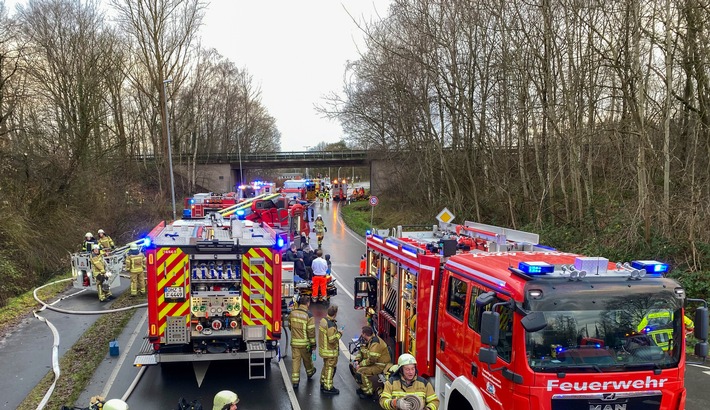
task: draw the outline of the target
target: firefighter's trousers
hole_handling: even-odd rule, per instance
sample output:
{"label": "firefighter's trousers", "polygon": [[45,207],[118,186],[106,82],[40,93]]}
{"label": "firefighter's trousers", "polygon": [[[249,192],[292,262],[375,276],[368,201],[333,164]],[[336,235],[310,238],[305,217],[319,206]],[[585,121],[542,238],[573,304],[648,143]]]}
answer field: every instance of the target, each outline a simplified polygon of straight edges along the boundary
{"label": "firefighter's trousers", "polygon": [[333,388],[333,379],[335,371],[337,365],[338,357],[323,357],[323,362],[324,362],[320,380],[322,387],[329,390]]}
{"label": "firefighter's trousers", "polygon": [[314,275],[312,279],[313,286],[312,287],[312,297],[315,298],[319,296],[326,298],[327,296],[327,280],[326,275]]}
{"label": "firefighter's trousers", "polygon": [[362,366],[357,369],[357,373],[361,375],[361,383],[358,383],[361,388],[365,394],[373,394],[373,385],[370,379],[371,376],[380,375],[378,374],[383,373],[384,367],[385,366],[374,365],[370,366]]}
{"label": "firefighter's trousers", "polygon": [[291,346],[292,362],[291,382],[294,384],[298,384],[300,380],[300,374],[301,363],[302,361],[307,375],[310,378],[316,371],[316,370],[312,361],[312,355],[310,349],[305,347],[297,347]]}
{"label": "firefighter's trousers", "polygon": [[146,276],[143,270],[134,272],[132,270],[130,273],[131,280],[130,291],[133,296],[137,295],[138,289],[140,289],[140,293],[145,296],[146,292]]}
{"label": "firefighter's trousers", "polygon": [[95,275],[95,278],[99,300],[102,301],[106,300],[111,294],[111,293],[108,287],[108,283],[106,283],[106,277],[104,273],[99,273]]}

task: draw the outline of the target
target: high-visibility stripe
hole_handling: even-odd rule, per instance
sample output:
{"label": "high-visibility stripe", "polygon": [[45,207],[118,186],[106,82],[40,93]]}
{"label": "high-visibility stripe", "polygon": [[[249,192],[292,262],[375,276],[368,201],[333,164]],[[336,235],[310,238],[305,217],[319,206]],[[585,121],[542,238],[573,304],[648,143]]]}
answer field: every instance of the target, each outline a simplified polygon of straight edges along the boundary
{"label": "high-visibility stripe", "polygon": [[[154,293],[157,315],[157,319],[156,323],[158,330],[158,334],[161,338],[161,342],[165,342],[165,330],[167,327],[167,317],[184,316],[186,327],[189,321],[190,305],[190,287],[189,278],[188,255],[178,248],[160,248],[156,250],[155,265],[155,272],[156,288]],[[181,286],[185,288],[185,300],[181,302],[165,302],[164,291],[167,286]]]}
{"label": "high-visibility stripe", "polygon": [[[243,311],[242,320],[244,325],[253,325],[258,324],[265,325],[268,339],[273,339],[274,325],[274,299],[273,294],[274,272],[274,254],[270,248],[251,248],[244,255],[242,259],[243,301]],[[264,260],[262,264],[255,264],[254,262],[260,259]]]}

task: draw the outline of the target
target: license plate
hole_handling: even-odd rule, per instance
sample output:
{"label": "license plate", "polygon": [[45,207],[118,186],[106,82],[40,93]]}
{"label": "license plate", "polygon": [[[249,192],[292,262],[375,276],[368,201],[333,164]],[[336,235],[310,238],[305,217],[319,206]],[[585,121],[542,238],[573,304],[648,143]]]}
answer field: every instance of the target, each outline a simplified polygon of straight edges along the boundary
{"label": "license plate", "polygon": [[183,299],[185,298],[184,287],[174,286],[176,287],[166,287],[164,290],[164,295],[166,299]]}

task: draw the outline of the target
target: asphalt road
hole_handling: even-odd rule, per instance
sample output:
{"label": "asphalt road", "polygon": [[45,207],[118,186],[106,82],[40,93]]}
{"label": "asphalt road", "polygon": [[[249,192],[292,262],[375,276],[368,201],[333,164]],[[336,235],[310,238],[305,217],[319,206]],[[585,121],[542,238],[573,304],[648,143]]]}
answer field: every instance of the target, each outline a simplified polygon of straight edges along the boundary
{"label": "asphalt road", "polygon": [[[179,398],[199,399],[207,410],[211,409],[212,398],[216,392],[225,389],[235,390],[241,398],[239,409],[379,409],[376,403],[359,399],[354,392],[356,385],[347,368],[347,353],[342,351],[334,382],[341,394],[333,397],[320,395],[318,378],[323,364],[319,358],[316,365],[318,371],[311,381],[306,380],[304,371],[299,389],[294,392],[291,388],[289,378],[291,363],[288,348],[282,361],[271,361],[267,380],[249,380],[247,364],[243,362],[217,362],[210,365],[202,385],[198,387],[191,364],[147,367],[138,381],[139,370],[131,365],[146,329],[145,309],[139,309],[119,339],[120,353],[118,357],[109,357],[107,345],[105,360],[96,370],[91,383],[75,405],[87,407],[89,396],[102,394],[110,398],[121,398],[137,379],[136,388],[127,400],[132,409],[175,409]],[[25,319],[15,330],[0,339],[0,368],[5,376],[0,384],[0,409],[15,409],[28,393],[51,368],[53,336],[48,326],[31,316]],[[334,275],[338,282],[338,294],[330,301],[340,306],[338,322],[346,328],[341,348],[345,349],[350,338],[357,336],[365,321],[362,311],[353,310],[352,292],[353,278],[357,275],[359,258],[364,251],[363,239],[347,230],[337,216],[337,203],[327,209],[316,206],[316,214],[322,214],[328,228],[323,247],[332,257]],[[98,316],[73,315],[47,311],[40,313],[56,326],[60,337],[58,351],[61,356],[83,333]],[[704,410],[710,408],[710,390],[706,386],[710,379],[710,364],[688,365],[686,379],[688,394],[687,410]],[[87,292],[59,301],[56,305],[67,309],[84,311],[110,308],[110,304],[99,304],[94,294]],[[325,307],[315,303],[311,308],[318,321],[325,313]],[[122,286],[114,294],[120,293],[128,285],[125,279]]]}

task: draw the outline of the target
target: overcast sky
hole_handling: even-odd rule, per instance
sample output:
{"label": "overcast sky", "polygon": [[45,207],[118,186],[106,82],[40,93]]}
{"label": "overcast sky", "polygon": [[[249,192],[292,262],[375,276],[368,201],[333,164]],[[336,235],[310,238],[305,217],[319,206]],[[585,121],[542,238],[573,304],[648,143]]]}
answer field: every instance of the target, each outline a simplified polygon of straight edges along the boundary
{"label": "overcast sky", "polygon": [[322,97],[333,91],[341,92],[346,62],[358,60],[358,47],[363,48],[364,37],[347,12],[359,21],[375,21],[386,16],[390,0],[211,0],[201,31],[203,46],[215,48],[220,53],[248,71],[262,91],[262,102],[276,121],[282,135],[281,144],[283,151],[301,151],[320,142],[337,142],[344,137],[339,123],[322,118],[314,109],[315,104],[322,104]]}

